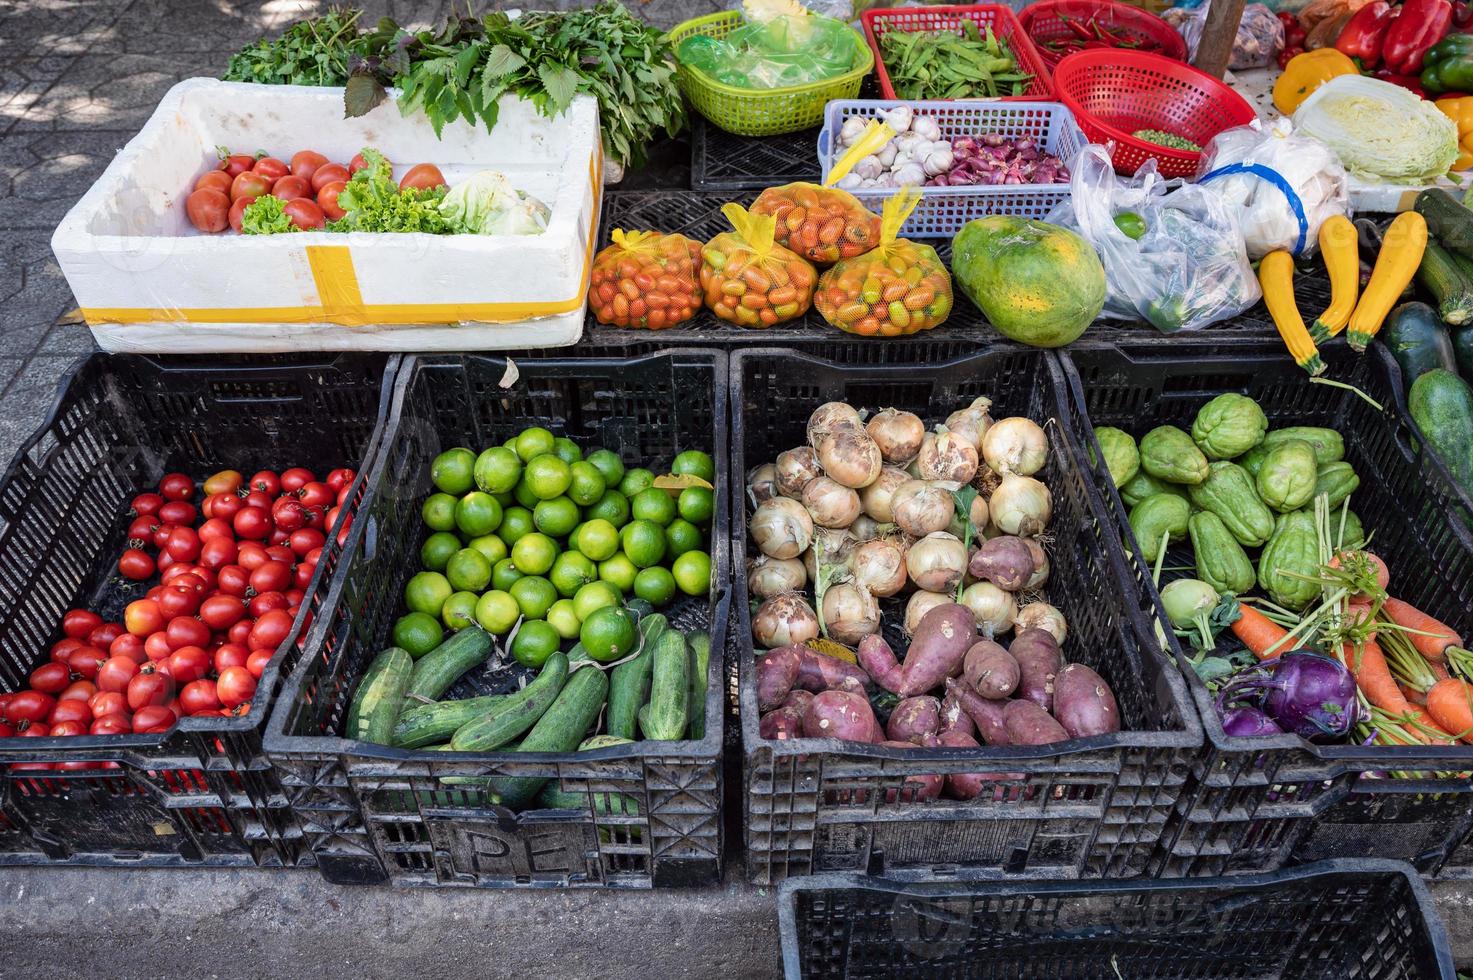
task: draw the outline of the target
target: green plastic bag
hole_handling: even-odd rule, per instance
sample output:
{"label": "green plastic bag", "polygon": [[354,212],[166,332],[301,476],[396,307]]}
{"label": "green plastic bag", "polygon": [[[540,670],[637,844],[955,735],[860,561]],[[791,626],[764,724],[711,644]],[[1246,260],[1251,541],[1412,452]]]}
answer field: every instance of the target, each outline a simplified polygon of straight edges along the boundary
{"label": "green plastic bag", "polygon": [[856,51],[856,37],[852,29],[837,20],[816,15],[798,16],[775,16],[764,23],[747,23],[719,39],[703,35],[692,35],[678,44],[677,55],[680,61],[722,83],[746,89],[770,89],[808,84],[841,76],[853,69]]}

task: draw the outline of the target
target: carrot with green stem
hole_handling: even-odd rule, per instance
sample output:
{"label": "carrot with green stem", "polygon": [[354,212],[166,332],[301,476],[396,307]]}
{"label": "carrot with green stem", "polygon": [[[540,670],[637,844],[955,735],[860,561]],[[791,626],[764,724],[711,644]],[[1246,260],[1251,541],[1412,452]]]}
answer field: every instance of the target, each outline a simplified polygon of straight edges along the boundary
{"label": "carrot with green stem", "polygon": [[1426,694],[1440,679],[1429,662],[1417,654],[1403,634],[1395,630],[1386,630],[1379,634],[1378,639],[1389,667],[1398,681],[1419,694],[1424,702]]}
{"label": "carrot with green stem", "polygon": [[1456,631],[1434,617],[1399,599],[1387,597],[1382,605],[1382,612],[1389,621],[1402,629],[1414,649],[1429,661],[1438,662],[1450,661],[1462,672],[1468,672],[1463,668],[1473,662],[1473,655],[1463,645],[1463,641]]}
{"label": "carrot with green stem", "polygon": [[1342,661],[1354,676],[1358,687],[1372,706],[1394,715],[1404,715],[1412,710],[1412,705],[1402,693],[1381,649],[1374,640],[1368,640],[1358,645],[1347,643],[1340,647]]}
{"label": "carrot with green stem", "polygon": [[1460,679],[1452,678],[1437,682],[1428,692],[1427,711],[1441,729],[1467,743],[1473,736],[1473,685]]}
{"label": "carrot with green stem", "polygon": [[1240,601],[1238,605],[1239,616],[1231,625],[1232,632],[1258,660],[1271,660],[1292,647],[1289,630],[1275,623],[1262,613]]}

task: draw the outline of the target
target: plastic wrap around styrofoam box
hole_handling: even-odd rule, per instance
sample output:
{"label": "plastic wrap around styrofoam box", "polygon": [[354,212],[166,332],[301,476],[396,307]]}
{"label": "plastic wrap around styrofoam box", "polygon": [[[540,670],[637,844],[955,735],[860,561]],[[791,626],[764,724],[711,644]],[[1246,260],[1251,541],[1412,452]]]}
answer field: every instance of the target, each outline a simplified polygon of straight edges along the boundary
{"label": "plastic wrap around styrofoam box", "polygon": [[[935,118],[945,140],[996,133],[1011,138],[1034,137],[1043,151],[1060,158],[1066,165],[1088,142],[1065,105],[1049,102],[943,101],[834,100],[826,106],[824,124],[818,136],[817,151],[822,174],[825,180],[842,152],[836,149],[837,138],[845,119],[856,115],[875,120],[894,107],[905,105],[912,108],[915,115]],[[922,199],[903,227],[906,238],[949,238],[972,219],[1003,214],[1042,219],[1070,193],[1068,181],[1050,184],[949,186],[921,187]],[[850,190],[855,196],[875,213],[899,188]]]}
{"label": "plastic wrap around styrofoam box", "polygon": [[[528,101],[505,95],[494,130],[457,120],[437,135],[422,112],[403,116],[391,98],[359,118],[344,118],[342,89],[244,84],[197,78],[174,85],[145,125],[60,223],[51,245],[99,345],[109,351],[160,352],[498,349],[568,345],[580,338],[603,181],[596,102],[582,95],[561,115],[546,118]],[[199,233],[186,218],[185,201],[198,177],[216,165],[218,146],[252,154],[262,150],[286,160],[302,148],[345,162],[367,145],[394,161],[396,180],[414,163],[435,163],[451,186],[485,168],[504,172],[515,187],[545,202],[552,210],[548,228],[539,235],[455,235],[305,232],[265,236]]]}

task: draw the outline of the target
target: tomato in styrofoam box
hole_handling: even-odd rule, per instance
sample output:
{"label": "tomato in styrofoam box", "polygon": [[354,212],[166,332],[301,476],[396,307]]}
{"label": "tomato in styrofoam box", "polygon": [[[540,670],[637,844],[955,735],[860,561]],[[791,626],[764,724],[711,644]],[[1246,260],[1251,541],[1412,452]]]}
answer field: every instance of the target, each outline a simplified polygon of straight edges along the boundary
{"label": "tomato in styrofoam box", "polygon": [[588,302],[598,322],[623,328],[665,329],[687,321],[701,308],[702,292],[699,276],[702,243],[679,234],[615,229],[611,236],[613,243],[599,252],[592,265]]}
{"label": "tomato in styrofoam box", "polygon": [[810,308],[818,275],[816,269],[802,257],[774,240],[775,220],[773,216],[753,213],[734,203],[728,203],[721,209],[735,230],[719,234],[703,246],[700,279],[706,304],[717,317],[744,327],[762,329],[799,317]]}
{"label": "tomato in styrofoam box", "polygon": [[796,182],[778,187],[769,187],[762,192],[750,208],[753,213],[772,215],[775,220],[775,240],[816,265],[830,265],[842,259],[857,256],[872,249],[879,241],[880,219],[846,191],[806,182]]}

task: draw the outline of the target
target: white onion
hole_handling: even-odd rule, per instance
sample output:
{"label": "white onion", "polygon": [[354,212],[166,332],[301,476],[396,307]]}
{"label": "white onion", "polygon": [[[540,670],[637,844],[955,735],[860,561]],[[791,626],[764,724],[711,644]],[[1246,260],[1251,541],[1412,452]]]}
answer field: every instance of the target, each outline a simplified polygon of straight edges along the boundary
{"label": "white onion", "polygon": [[966,548],[958,538],[944,531],[929,534],[912,545],[906,553],[906,568],[911,581],[922,590],[941,593],[954,591],[965,573],[968,559]]}
{"label": "white onion", "polygon": [[823,471],[815,451],[805,446],[785,451],[778,456],[775,468],[778,491],[784,496],[795,499],[800,497],[803,489],[810,480],[822,475]]}
{"label": "white onion", "polygon": [[1006,632],[1012,628],[1017,612],[1017,606],[1013,595],[986,581],[980,581],[968,586],[962,593],[959,601],[973,612],[979,629],[986,636],[990,637]]}
{"label": "white onion", "polygon": [[884,538],[863,543],[851,554],[849,563],[856,583],[877,597],[888,597],[897,594],[907,583],[907,569],[904,549],[896,542]]}
{"label": "white onion", "polygon": [[990,498],[1001,480],[1000,476],[993,471],[984,462],[979,464],[977,473],[972,482],[972,486],[976,489],[983,498]]}
{"label": "white onion", "polygon": [[979,532],[988,525],[990,515],[988,501],[983,496],[979,495],[973,499],[969,509],[969,516],[974,529]]}
{"label": "white onion", "polygon": [[887,408],[878,413],[869,420],[866,427],[868,433],[878,446],[886,463],[903,465],[916,457],[926,433],[924,422],[913,413],[897,411],[893,408]]}
{"label": "white onion", "polygon": [[923,479],[948,481],[967,484],[975,475],[978,464],[978,453],[975,445],[962,435],[950,432],[926,435],[916,461],[918,470]]}
{"label": "white onion", "polygon": [[1013,417],[995,422],[983,437],[982,454],[988,466],[999,475],[1030,476],[1042,469],[1047,459],[1048,444],[1046,434],[1038,424],[1027,418]]}
{"label": "white onion", "polygon": [[993,421],[988,413],[991,402],[984,397],[979,397],[968,407],[957,411],[948,416],[945,423],[948,430],[966,436],[980,452],[982,440]]}
{"label": "white onion", "polygon": [[879,525],[874,519],[862,513],[848,527],[849,534],[858,542],[865,542],[874,539],[879,534]]}
{"label": "white onion", "polygon": [[772,497],[778,495],[777,476],[776,467],[771,463],[765,463],[753,468],[747,475],[746,482],[748,494],[755,506]]}
{"label": "white onion", "polygon": [[818,445],[818,458],[825,474],[842,485],[855,489],[866,487],[877,479],[883,467],[883,461],[879,448],[862,428],[840,428],[823,436]]}
{"label": "white onion", "polygon": [[1005,533],[1028,537],[1041,533],[1047,525],[1052,513],[1051,494],[1046,485],[1032,477],[1011,475],[1004,477],[988,502],[992,523]]}
{"label": "white onion", "polygon": [[955,510],[954,497],[943,488],[918,480],[909,480],[894,491],[891,500],[891,508],[894,522],[905,532],[915,537],[923,537],[933,532],[945,530],[950,524]]}
{"label": "white onion", "polygon": [[752,621],[753,639],[762,647],[772,649],[817,638],[819,633],[817,616],[804,597],[794,591],[768,598],[759,608]]}
{"label": "white onion", "polygon": [[829,637],[841,643],[855,645],[866,636],[878,632],[880,625],[880,608],[874,597],[865,589],[853,583],[841,583],[825,589],[822,605],[823,623]]}
{"label": "white onion", "polygon": [[846,528],[860,515],[861,507],[858,493],[825,476],[810,480],[803,490],[801,500],[816,525],[827,528]]}
{"label": "white onion", "polygon": [[1042,629],[1050,633],[1062,647],[1067,635],[1067,624],[1062,612],[1047,602],[1038,601],[1026,604],[1018,609],[1015,619],[1015,625],[1020,630],[1032,628]]}
{"label": "white onion", "polygon": [[952,595],[923,591],[914,592],[907,603],[904,618],[904,630],[907,635],[912,635],[924,615],[936,606],[956,601]]}
{"label": "white onion", "polygon": [[878,478],[861,491],[861,504],[865,514],[882,524],[895,523],[891,507],[893,496],[896,490],[911,479],[903,470],[889,466],[884,466]]}
{"label": "white onion", "polygon": [[811,516],[801,503],[786,497],[776,497],[760,503],[749,522],[749,530],[753,540],[761,551],[769,557],[784,559],[795,558],[807,548],[813,539],[814,527]]}
{"label": "white onion", "polygon": [[820,557],[824,565],[846,565],[850,555],[857,543],[846,529],[836,529],[816,528],[814,535],[813,545],[801,556],[810,579],[816,583],[818,579],[818,566]]}
{"label": "white onion", "polygon": [[817,448],[824,435],[843,429],[863,429],[863,422],[857,410],[844,402],[828,402],[821,405],[813,411],[807,424],[806,433],[809,445]]}
{"label": "white onion", "polygon": [[767,599],[784,592],[800,590],[805,586],[808,578],[802,561],[798,559],[777,559],[761,555],[748,562],[748,591],[758,598]]}
{"label": "white onion", "polygon": [[1050,569],[1049,559],[1044,548],[1035,538],[1023,538],[1024,543],[1029,549],[1034,561],[1035,570],[1023,587],[1024,592],[1042,587],[1048,580]]}

